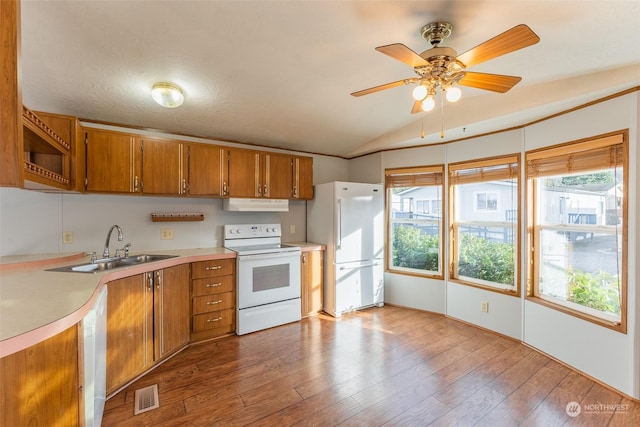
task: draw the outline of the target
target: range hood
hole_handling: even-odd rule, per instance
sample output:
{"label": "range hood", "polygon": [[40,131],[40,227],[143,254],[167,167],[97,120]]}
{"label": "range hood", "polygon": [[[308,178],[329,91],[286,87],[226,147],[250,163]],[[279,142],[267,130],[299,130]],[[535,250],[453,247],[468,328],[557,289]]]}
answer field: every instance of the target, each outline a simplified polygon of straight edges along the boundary
{"label": "range hood", "polygon": [[289,210],[289,201],[285,199],[259,199],[237,198],[230,198],[228,199],[223,199],[223,210],[228,211],[260,212],[285,212]]}

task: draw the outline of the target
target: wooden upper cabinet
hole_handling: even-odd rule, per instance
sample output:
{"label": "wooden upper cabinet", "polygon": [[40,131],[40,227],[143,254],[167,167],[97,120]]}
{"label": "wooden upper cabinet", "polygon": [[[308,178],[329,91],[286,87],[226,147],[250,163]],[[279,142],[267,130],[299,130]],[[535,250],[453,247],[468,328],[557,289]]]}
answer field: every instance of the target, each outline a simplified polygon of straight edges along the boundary
{"label": "wooden upper cabinet", "polygon": [[194,196],[209,196],[220,197],[225,195],[226,189],[228,183],[227,170],[227,153],[224,147],[206,144],[189,144],[187,148],[187,165],[186,169],[187,183],[187,194]]}
{"label": "wooden upper cabinet", "polygon": [[293,197],[293,158],[291,155],[276,153],[269,153],[267,154],[260,154],[262,169],[259,177],[262,181],[262,197],[280,199],[288,199]]}
{"label": "wooden upper cabinet", "polygon": [[294,157],[290,155],[281,153],[274,153],[232,148],[229,151],[229,197],[241,197],[287,199],[294,198]]}
{"label": "wooden upper cabinet", "polygon": [[20,1],[0,1],[0,72],[2,79],[0,86],[0,98],[2,102],[0,121],[0,133],[2,140],[0,151],[0,186],[23,187],[23,136],[22,123],[23,117],[19,70],[20,58],[19,52],[20,42]]}
{"label": "wooden upper cabinet", "polygon": [[294,163],[294,177],[293,198],[300,199],[304,199],[308,200],[313,199],[313,157],[295,157],[293,161]]}
{"label": "wooden upper cabinet", "polygon": [[241,149],[229,148],[228,153],[228,175],[229,179],[228,192],[228,197],[249,197],[253,198],[260,197],[261,188],[259,188],[260,157],[256,151]]}
{"label": "wooden upper cabinet", "polygon": [[142,178],[141,187],[142,193],[147,194],[175,195],[186,194],[187,188],[186,177],[183,176],[184,162],[184,144],[173,141],[167,141],[144,138],[139,138],[139,145],[141,148],[141,172]]}
{"label": "wooden upper cabinet", "polygon": [[86,148],[86,174],[85,187],[87,191],[126,193],[140,193],[140,148],[136,143],[136,139],[134,135],[124,133],[98,130],[87,130],[85,134]]}
{"label": "wooden upper cabinet", "polygon": [[70,155],[70,166],[69,189],[76,191],[84,191],[85,163],[85,157],[84,130],[76,117],[45,112],[38,111],[34,113],[50,128],[63,140],[68,142],[71,146]]}

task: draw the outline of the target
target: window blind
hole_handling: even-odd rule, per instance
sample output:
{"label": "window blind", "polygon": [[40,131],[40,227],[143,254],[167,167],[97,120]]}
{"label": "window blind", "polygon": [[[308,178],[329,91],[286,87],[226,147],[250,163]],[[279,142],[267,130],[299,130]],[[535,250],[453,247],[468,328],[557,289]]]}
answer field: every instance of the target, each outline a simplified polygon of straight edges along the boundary
{"label": "window blind", "polygon": [[519,156],[511,156],[507,157],[455,164],[449,165],[449,180],[452,185],[513,179],[517,179],[519,172],[519,168],[518,164]]}
{"label": "window blind", "polygon": [[400,188],[434,185],[442,185],[443,181],[443,177],[444,165],[439,165],[437,166],[420,167],[412,168],[390,169],[385,170],[385,188]]}

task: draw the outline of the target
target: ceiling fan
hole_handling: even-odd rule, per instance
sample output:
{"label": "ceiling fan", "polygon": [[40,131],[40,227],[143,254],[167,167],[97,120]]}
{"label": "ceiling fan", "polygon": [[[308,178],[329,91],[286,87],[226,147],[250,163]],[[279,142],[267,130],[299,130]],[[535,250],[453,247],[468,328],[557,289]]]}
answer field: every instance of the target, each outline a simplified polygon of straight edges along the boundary
{"label": "ceiling fan", "polygon": [[453,48],[439,46],[452,33],[453,25],[448,22],[432,22],[422,27],[421,35],[432,47],[418,54],[403,44],[398,43],[377,47],[376,50],[402,62],[412,67],[417,76],[377,86],[352,93],[351,95],[357,97],[399,86],[417,83],[413,91],[414,104],[411,112],[412,114],[433,109],[435,105],[435,97],[439,86],[449,101],[454,102],[460,98],[461,92],[457,85],[465,86],[502,93],[507,92],[520,81],[522,77],[465,71],[467,68],[537,43],[541,39],[526,25],[520,24],[459,55]]}

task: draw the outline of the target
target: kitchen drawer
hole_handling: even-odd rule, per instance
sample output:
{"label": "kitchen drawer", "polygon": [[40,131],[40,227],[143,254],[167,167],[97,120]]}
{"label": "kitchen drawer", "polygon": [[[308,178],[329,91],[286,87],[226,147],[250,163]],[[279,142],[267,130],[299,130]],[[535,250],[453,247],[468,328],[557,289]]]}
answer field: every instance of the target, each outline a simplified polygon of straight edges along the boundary
{"label": "kitchen drawer", "polygon": [[228,309],[224,310],[220,310],[194,316],[193,319],[192,331],[196,333],[199,332],[233,325],[235,318],[235,309]]}
{"label": "kitchen drawer", "polygon": [[209,312],[213,310],[222,310],[235,307],[235,292],[227,292],[225,293],[219,293],[193,298],[192,302],[193,304],[193,315]]}
{"label": "kitchen drawer", "polygon": [[213,278],[207,278],[193,279],[192,284],[193,296],[195,297],[203,295],[233,291],[235,288],[235,275],[228,275],[226,276],[221,276]]}
{"label": "kitchen drawer", "polygon": [[192,279],[229,275],[233,274],[235,271],[235,259],[231,258],[225,259],[196,262],[192,263]]}

